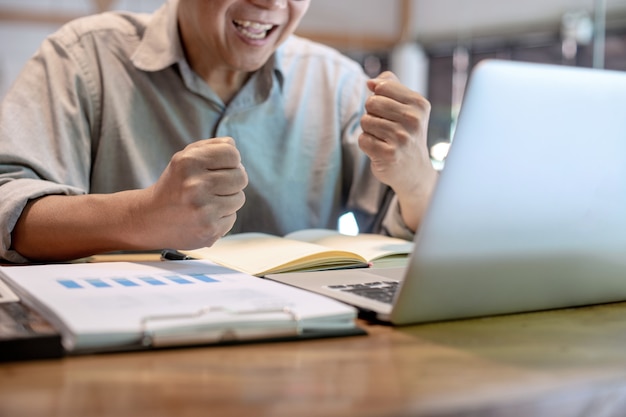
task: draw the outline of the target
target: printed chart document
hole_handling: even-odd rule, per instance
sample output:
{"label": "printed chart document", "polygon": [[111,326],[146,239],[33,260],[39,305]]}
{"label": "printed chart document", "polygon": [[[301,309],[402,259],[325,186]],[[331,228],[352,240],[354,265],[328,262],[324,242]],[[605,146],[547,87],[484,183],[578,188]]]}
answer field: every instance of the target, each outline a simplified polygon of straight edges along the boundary
{"label": "printed chart document", "polygon": [[117,262],[62,264],[0,267],[0,276],[24,302],[42,315],[61,332],[64,349],[69,353],[121,350],[166,346],[210,344],[243,341],[338,336],[365,333],[354,324],[357,313],[354,308],[322,296],[225,268],[208,261]]}
{"label": "printed chart document", "polygon": [[335,230],[319,229],[307,229],[289,234],[282,237],[260,233],[245,233],[229,235],[220,239],[211,247],[182,252],[190,257],[198,259],[207,259],[227,267],[257,276],[262,276],[273,273],[361,267],[366,267],[372,264],[378,267],[382,267],[403,265],[413,248],[413,242],[377,234],[360,234],[355,236],[342,234]]}

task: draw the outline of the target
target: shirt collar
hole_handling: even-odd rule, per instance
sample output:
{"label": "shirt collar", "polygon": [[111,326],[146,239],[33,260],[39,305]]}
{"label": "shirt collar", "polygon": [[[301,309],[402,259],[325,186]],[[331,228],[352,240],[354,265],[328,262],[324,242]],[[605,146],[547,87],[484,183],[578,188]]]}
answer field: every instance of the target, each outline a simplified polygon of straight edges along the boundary
{"label": "shirt collar", "polygon": [[[182,61],[189,66],[186,60],[178,28],[177,11],[179,0],[168,0],[164,5],[154,12],[146,27],[144,34],[138,47],[131,57],[133,63],[139,70],[154,72],[162,70]],[[273,85],[273,75],[274,73],[282,91],[284,77],[281,64],[282,64],[280,49],[259,71],[259,92],[263,96],[267,96]]]}
{"label": "shirt collar", "polygon": [[131,58],[132,62],[138,69],[151,72],[162,70],[185,58],[178,30],[177,15],[178,0],[168,0],[165,4],[155,11],[148,23],[141,41],[138,47]]}

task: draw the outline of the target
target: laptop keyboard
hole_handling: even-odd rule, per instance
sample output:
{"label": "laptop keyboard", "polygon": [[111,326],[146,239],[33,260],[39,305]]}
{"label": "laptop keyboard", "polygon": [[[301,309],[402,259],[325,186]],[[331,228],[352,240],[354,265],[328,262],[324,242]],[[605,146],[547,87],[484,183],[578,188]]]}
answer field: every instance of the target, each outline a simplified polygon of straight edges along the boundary
{"label": "laptop keyboard", "polygon": [[373,281],[373,282],[345,285],[329,285],[328,288],[339,291],[347,292],[388,304],[392,303],[394,295],[399,285],[399,281]]}

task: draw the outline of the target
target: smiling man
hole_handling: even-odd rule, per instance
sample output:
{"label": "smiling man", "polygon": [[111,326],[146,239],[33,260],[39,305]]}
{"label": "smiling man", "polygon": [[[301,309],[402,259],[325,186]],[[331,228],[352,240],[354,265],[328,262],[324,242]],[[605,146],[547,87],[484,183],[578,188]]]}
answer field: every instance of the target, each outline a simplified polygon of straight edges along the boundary
{"label": "smiling man", "polygon": [[178,16],[179,29],[186,54],[191,66],[219,95],[227,103],[251,74],[258,70],[270,59],[276,48],[292,34],[308,8],[311,0],[289,1],[258,1],[254,2],[201,0],[183,0],[179,3]]}
{"label": "smiling man", "polygon": [[409,238],[418,226],[436,179],[426,148],[426,134],[430,105],[422,96],[406,88],[389,72],[369,81],[358,64],[329,48],[292,35],[311,0],[170,0],[152,15],[112,12],[73,21],[48,38],[25,67],[0,107],[0,258],[18,262],[70,259],[113,250],[153,250],[169,247],[187,249],[209,246],[226,233],[254,231],[282,234],[309,227],[335,228],[340,215],[352,210],[362,231],[383,233]]}

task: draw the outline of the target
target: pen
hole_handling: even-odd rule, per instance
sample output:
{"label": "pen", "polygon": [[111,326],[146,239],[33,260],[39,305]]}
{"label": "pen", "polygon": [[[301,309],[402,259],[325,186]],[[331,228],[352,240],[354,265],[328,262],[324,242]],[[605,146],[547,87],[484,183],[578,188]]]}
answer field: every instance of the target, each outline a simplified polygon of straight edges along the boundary
{"label": "pen", "polygon": [[190,260],[195,259],[176,250],[172,249],[164,249],[161,253],[161,259],[164,260],[171,260],[175,261],[184,260]]}

